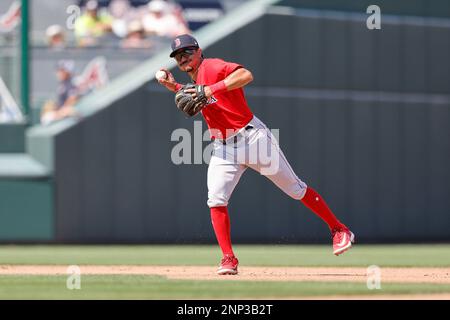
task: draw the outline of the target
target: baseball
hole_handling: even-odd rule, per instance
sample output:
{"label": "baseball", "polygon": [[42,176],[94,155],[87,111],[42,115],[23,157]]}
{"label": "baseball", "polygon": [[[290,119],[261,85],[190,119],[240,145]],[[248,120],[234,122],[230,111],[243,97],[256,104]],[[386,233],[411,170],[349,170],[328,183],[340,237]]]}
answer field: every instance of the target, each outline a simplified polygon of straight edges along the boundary
{"label": "baseball", "polygon": [[160,70],[156,72],[155,76],[157,80],[159,80],[166,79],[167,77],[167,73],[165,71],[161,70]]}

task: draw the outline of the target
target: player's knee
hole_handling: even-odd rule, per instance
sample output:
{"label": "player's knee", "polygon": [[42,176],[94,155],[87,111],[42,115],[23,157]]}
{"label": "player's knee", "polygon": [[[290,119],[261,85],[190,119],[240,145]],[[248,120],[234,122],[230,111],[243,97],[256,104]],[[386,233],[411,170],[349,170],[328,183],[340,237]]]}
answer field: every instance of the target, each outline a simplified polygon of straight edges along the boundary
{"label": "player's knee", "polygon": [[293,184],[286,190],[285,191],[290,197],[296,200],[301,200],[304,196],[306,192],[307,186],[304,182],[300,181],[297,183]]}
{"label": "player's knee", "polygon": [[209,194],[207,203],[208,207],[212,208],[213,207],[218,207],[227,206],[228,204],[228,197],[227,197],[224,195],[217,195]]}

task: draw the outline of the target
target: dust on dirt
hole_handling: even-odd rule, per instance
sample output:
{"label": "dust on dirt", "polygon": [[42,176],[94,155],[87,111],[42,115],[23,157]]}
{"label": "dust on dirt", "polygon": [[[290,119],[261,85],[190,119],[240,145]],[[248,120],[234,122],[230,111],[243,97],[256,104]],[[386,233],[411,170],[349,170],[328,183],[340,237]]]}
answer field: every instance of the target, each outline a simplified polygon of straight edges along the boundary
{"label": "dust on dirt", "polygon": [[[234,276],[218,276],[215,272],[216,268],[212,266],[153,266],[131,265],[80,265],[80,272],[84,275],[150,275],[163,276],[169,279],[210,280],[226,280],[277,281],[304,281],[367,282],[367,269],[362,267],[257,267],[249,266],[239,268],[239,274]],[[381,277],[382,283],[419,283],[450,284],[450,268],[387,268],[381,267]],[[60,265],[0,265],[0,275],[67,275],[68,266]]]}

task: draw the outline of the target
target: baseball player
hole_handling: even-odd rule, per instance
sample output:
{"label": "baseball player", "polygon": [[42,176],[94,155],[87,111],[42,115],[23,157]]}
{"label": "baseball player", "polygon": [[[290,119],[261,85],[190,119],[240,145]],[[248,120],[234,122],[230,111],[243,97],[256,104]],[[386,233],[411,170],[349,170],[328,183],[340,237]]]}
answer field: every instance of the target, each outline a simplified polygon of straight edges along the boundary
{"label": "baseball player", "polygon": [[[230,222],[227,206],[232,193],[243,173],[249,167],[263,174],[288,195],[294,199],[299,200],[307,207],[325,221],[330,229],[333,242],[333,253],[338,256],[350,248],[354,240],[354,234],[342,223],[335,216],[321,196],[312,188],[299,179],[289,164],[270,130],[251,111],[245,99],[243,88],[253,80],[252,73],[241,65],[215,58],[205,58],[197,41],[190,35],[184,34],[174,39],[170,56],[175,59],[180,70],[187,73],[193,81],[192,86],[184,86],[176,82],[172,74],[167,69],[160,69],[168,75],[157,80],[169,90],[176,93],[177,106],[191,116],[201,112],[208,126],[213,141],[213,150],[208,169],[207,181],[208,191],[208,200],[213,228],[223,255],[220,265],[217,271],[219,275],[234,275],[238,273],[238,260],[233,252],[230,231]],[[268,146],[270,149],[269,166],[266,157],[262,157],[260,150]]]}

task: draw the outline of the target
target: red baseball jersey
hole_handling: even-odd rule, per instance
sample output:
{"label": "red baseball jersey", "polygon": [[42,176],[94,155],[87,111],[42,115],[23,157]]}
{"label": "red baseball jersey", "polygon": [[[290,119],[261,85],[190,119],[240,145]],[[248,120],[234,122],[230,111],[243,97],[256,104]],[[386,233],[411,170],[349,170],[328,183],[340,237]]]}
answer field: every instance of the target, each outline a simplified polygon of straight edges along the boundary
{"label": "red baseball jersey", "polygon": [[[253,115],[245,99],[243,88],[239,88],[234,90],[228,91],[213,95],[210,99],[207,106],[202,109],[202,113],[209,128],[212,139],[218,138],[223,139],[233,135],[233,132],[242,128],[252,120]],[[203,85],[211,85],[223,80],[234,71],[243,67],[241,65],[214,58],[215,59],[204,59],[198,70],[196,83]]]}

